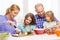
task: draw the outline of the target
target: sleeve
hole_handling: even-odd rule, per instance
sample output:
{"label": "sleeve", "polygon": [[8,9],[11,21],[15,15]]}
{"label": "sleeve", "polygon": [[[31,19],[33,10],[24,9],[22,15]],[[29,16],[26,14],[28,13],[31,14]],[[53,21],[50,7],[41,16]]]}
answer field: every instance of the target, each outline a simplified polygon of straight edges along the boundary
{"label": "sleeve", "polygon": [[44,28],[45,26],[45,21],[43,24]]}
{"label": "sleeve", "polygon": [[26,30],[22,24],[20,24],[19,26],[18,24],[18,28],[22,31],[21,32],[25,33],[26,31]]}
{"label": "sleeve", "polygon": [[43,23],[44,28],[46,28],[46,22]]}
{"label": "sleeve", "polygon": [[12,20],[15,22],[16,26],[17,24],[17,23],[15,19]]}
{"label": "sleeve", "polygon": [[0,24],[7,23],[7,20],[6,22],[5,17],[0,15]]}
{"label": "sleeve", "polygon": [[31,28],[33,30],[37,27],[34,25],[32,25]]}
{"label": "sleeve", "polygon": [[22,25],[21,24],[17,26],[19,27],[17,28],[22,29]]}
{"label": "sleeve", "polygon": [[54,21],[58,22],[58,20],[56,18],[55,16]]}

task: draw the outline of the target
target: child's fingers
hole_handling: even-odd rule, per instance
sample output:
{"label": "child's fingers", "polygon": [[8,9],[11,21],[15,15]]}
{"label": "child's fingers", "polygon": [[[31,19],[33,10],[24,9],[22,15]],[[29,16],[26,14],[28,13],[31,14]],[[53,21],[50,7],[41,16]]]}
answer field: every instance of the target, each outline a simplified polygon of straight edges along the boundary
{"label": "child's fingers", "polygon": [[51,31],[48,29],[43,30],[46,32],[47,32]]}

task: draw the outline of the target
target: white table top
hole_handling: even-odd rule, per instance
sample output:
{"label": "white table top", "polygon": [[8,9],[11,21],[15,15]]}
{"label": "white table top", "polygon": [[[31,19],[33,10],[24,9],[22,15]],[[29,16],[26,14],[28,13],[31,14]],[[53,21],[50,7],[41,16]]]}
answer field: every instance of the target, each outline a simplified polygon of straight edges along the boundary
{"label": "white table top", "polygon": [[14,37],[10,36],[5,40],[60,40],[60,37],[57,37],[55,34],[51,35],[46,34],[42,34],[40,35],[34,35],[30,36],[18,37]]}

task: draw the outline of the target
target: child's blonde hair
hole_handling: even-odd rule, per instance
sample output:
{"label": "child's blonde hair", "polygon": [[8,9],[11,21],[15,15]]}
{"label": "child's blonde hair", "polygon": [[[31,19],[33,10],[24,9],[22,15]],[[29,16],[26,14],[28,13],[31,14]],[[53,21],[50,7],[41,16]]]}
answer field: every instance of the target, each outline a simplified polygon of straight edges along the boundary
{"label": "child's blonde hair", "polygon": [[51,11],[47,11],[45,15],[48,15],[46,16],[50,17],[51,21],[54,21],[54,13]]}

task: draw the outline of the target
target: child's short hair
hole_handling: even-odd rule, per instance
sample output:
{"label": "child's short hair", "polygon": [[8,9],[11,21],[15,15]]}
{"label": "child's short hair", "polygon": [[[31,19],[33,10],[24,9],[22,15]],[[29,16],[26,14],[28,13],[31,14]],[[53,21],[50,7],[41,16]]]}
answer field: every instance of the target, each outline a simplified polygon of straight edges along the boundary
{"label": "child's short hair", "polygon": [[54,21],[54,13],[52,11],[48,11],[47,10],[46,15],[50,17],[51,21]]}
{"label": "child's short hair", "polygon": [[35,17],[34,17],[33,13],[27,13],[25,17],[26,20],[28,17],[31,17],[32,21],[30,24],[31,25],[35,25],[36,23]]}

